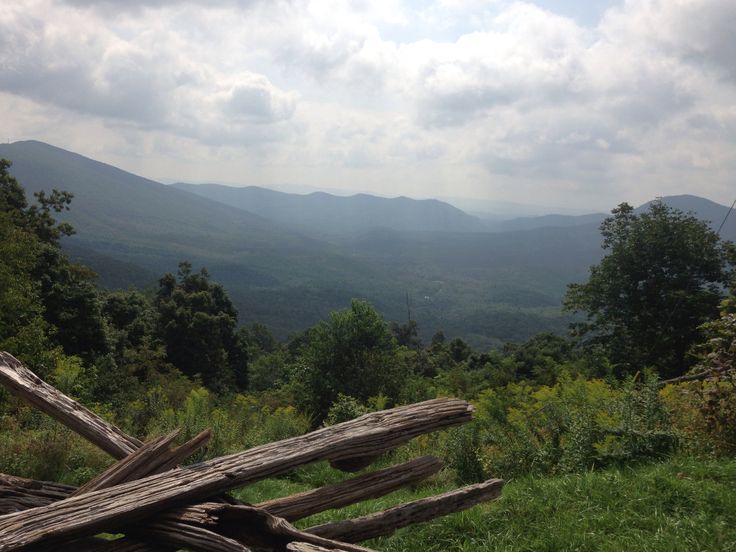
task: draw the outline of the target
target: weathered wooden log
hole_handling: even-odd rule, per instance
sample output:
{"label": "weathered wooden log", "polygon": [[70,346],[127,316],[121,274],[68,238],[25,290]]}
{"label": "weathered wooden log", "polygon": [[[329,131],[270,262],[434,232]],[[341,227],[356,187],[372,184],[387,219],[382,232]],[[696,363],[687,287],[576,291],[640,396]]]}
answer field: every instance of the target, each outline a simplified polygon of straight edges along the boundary
{"label": "weathered wooden log", "polygon": [[[138,540],[121,539],[114,541],[77,541],[85,545],[78,549],[93,552],[158,552],[155,543],[163,547],[184,548],[188,550],[206,552],[214,551],[221,552],[269,552],[285,549],[288,544],[294,541],[307,542],[343,552],[374,552],[369,549],[358,545],[340,542],[300,531],[283,519],[251,506],[216,503],[203,503],[159,515],[152,521],[136,526],[130,533]],[[140,543],[144,540],[155,544],[143,548]],[[70,544],[62,550],[72,552]]]}
{"label": "weathered wooden log", "polygon": [[426,456],[395,466],[373,472],[338,483],[292,495],[259,503],[256,507],[263,509],[274,515],[290,521],[298,520],[320,512],[346,506],[366,500],[383,496],[398,489],[420,481],[439,471],[443,463],[436,457]]}
{"label": "weathered wooden log", "polygon": [[[439,471],[443,465],[440,460],[431,456],[425,456],[405,463],[369,473],[334,484],[259,503],[255,506],[290,521],[295,521],[331,509],[340,508],[365,500],[381,497],[403,487],[414,484]],[[0,473],[0,515],[33,507],[42,506],[67,498],[73,494],[80,494],[80,490],[70,486],[12,477]],[[20,507],[15,508],[11,507],[13,501],[22,503]],[[45,485],[49,490],[43,491]]]}
{"label": "weathered wooden log", "polygon": [[303,542],[293,542],[288,544],[286,548],[287,552],[340,552],[333,548],[330,549]]}
{"label": "weathered wooden log", "polygon": [[84,437],[117,459],[123,459],[142,445],[140,441],[128,435],[42,380],[7,352],[0,352],[0,383],[9,388],[12,392]]}
{"label": "weathered wooden log", "polygon": [[157,545],[140,541],[136,544],[126,542],[123,547],[118,546],[125,539],[120,539],[110,540],[97,537],[81,539],[35,548],[33,552],[176,552],[176,550],[169,547],[161,547]]}
{"label": "weathered wooden log", "polygon": [[184,523],[203,528],[210,528],[220,534],[245,544],[255,552],[279,550],[284,550],[289,543],[295,541],[304,542],[348,552],[373,552],[362,546],[337,541],[328,538],[307,533],[299,530],[282,518],[276,517],[261,509],[244,505],[231,505],[219,503],[205,503],[196,506],[183,508],[163,515],[162,519],[176,523]]}
{"label": "weathered wooden log", "polygon": [[251,548],[234,539],[209,530],[203,527],[199,527],[184,523],[172,523],[166,522],[147,524],[145,528],[134,534],[140,541],[144,538],[149,541],[168,547],[172,546],[194,551],[211,552],[253,552]]}
{"label": "weathered wooden log", "polygon": [[4,474],[0,474],[0,516],[10,513],[46,505],[65,499],[74,491],[75,487],[52,482],[38,481]]}
{"label": "weathered wooden log", "polygon": [[152,461],[164,454],[168,449],[169,444],[179,435],[178,429],[168,434],[157,438],[145,444],[126,457],[122,459],[75,491],[71,496],[75,496],[96,490],[111,487],[120,483],[136,479],[146,475]]}
{"label": "weathered wooden log", "polygon": [[404,504],[379,512],[358,518],[324,524],[308,528],[306,532],[333,539],[348,542],[359,542],[377,537],[390,535],[401,528],[430,520],[467,509],[481,503],[492,500],[500,496],[504,481],[497,479],[492,479],[483,483],[464,487],[439,495]]}
{"label": "weathered wooden log", "polygon": [[211,429],[206,429],[198,434],[187,442],[165,454],[153,464],[145,475],[150,475],[163,472],[176,467],[195,452],[206,446],[211,438],[212,434]]}
{"label": "weathered wooden log", "polygon": [[293,542],[288,544],[286,548],[287,552],[335,552],[335,549],[330,549],[302,542]]}
{"label": "weathered wooden log", "polygon": [[0,551],[14,550],[64,538],[90,536],[103,531],[113,531],[135,523],[165,509],[215,496],[233,488],[289,471],[299,466],[328,458],[337,459],[364,456],[391,449],[419,435],[470,421],[472,417],[472,408],[467,402],[455,399],[436,399],[413,405],[367,414],[359,418],[297,437],[257,447],[238,453],[195,465],[179,468],[160,474],[82,495],[28,511],[6,515],[0,518]]}
{"label": "weathered wooden log", "polygon": [[[187,546],[194,550],[222,550],[230,552],[248,550],[242,543],[211,531],[203,527],[183,527],[181,522],[174,519],[161,518],[158,522],[145,524],[146,528],[145,534],[140,534],[148,540],[152,538],[168,546]],[[250,528],[245,535],[241,534],[241,540],[247,538],[258,543],[266,542],[265,551],[274,549],[268,543],[273,541],[274,535],[286,536],[290,539],[301,537],[308,541],[313,541],[321,537],[305,536],[289,525],[286,521],[275,518],[259,509],[242,506],[235,507],[224,504],[207,505],[208,508],[233,508],[230,512],[231,517],[238,508],[242,510],[235,515],[240,532],[242,533],[243,510],[250,518],[254,516],[262,518],[265,516],[271,520],[269,529],[264,531],[263,528]],[[153,546],[147,543],[127,538],[101,544],[104,550],[109,551],[115,550],[129,552],[158,552],[166,549]],[[338,450],[338,454],[332,454],[328,455],[332,464],[339,468],[341,463],[345,465],[345,469],[349,469],[352,464],[354,469],[359,463],[366,463],[375,458],[376,449],[371,449],[370,453],[363,452],[356,455],[353,450],[349,455]],[[321,511],[327,507],[335,507],[346,504],[347,495],[338,491],[335,506],[328,506],[329,502],[327,497],[330,493],[325,493],[326,489],[320,489],[303,494],[308,495],[302,498],[307,500],[314,511]],[[202,434],[189,443],[172,452],[172,457],[169,461],[173,464],[161,463],[161,468],[165,469],[180,461],[177,457],[177,450],[184,457],[200,446],[202,442],[209,438],[208,434]],[[108,472],[106,481],[108,485],[115,482],[119,479],[131,478],[146,472],[146,462],[139,462],[141,471],[136,475],[129,468],[132,462],[129,458],[127,462],[122,462],[115,474],[118,479],[111,478]],[[352,548],[342,543],[323,540],[321,544],[328,544],[330,550],[365,550],[361,548]],[[60,395],[63,399],[67,398],[59,393],[43,393],[41,401],[46,400],[46,396],[57,399]],[[337,485],[355,483],[366,477],[370,477],[375,474],[369,474]],[[350,502],[366,499],[355,495]],[[144,457],[145,449],[143,454],[133,455],[134,459]],[[290,508],[294,508],[298,502],[288,502]],[[155,458],[162,459],[162,454],[155,454]],[[162,438],[157,440],[156,444],[168,439]],[[164,447],[151,447],[162,451]],[[98,481],[96,487],[104,486]],[[92,418],[96,417],[93,413],[88,413]],[[47,412],[55,410],[43,408]],[[305,515],[309,515],[308,511],[304,509]],[[54,416],[62,420],[63,416]],[[347,492],[349,487],[342,489]],[[88,423],[85,419],[82,424]],[[105,482],[105,477],[100,479]],[[104,447],[107,451],[110,447]],[[278,549],[284,549],[281,545]],[[125,477],[120,476],[127,473]],[[188,445],[194,448],[189,449]],[[383,471],[390,471],[392,468]],[[75,409],[71,409],[72,414]],[[373,496],[377,496],[374,491]],[[122,468],[126,467],[127,471]]]}

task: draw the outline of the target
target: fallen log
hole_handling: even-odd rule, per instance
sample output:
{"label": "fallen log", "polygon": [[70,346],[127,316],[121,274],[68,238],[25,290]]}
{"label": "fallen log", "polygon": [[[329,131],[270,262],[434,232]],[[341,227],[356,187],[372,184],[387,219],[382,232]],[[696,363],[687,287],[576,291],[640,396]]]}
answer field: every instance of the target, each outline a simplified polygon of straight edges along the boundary
{"label": "fallen log", "polygon": [[285,497],[258,503],[256,507],[263,509],[274,515],[290,521],[299,520],[317,513],[346,506],[366,500],[381,497],[400,488],[420,481],[439,471],[443,463],[435,457],[426,456],[402,464],[349,479],[345,481]]}
{"label": "fallen log", "polygon": [[245,505],[230,505],[218,503],[205,503],[192,507],[188,507],[165,514],[162,518],[170,522],[187,524],[197,527],[210,529],[217,533],[243,543],[255,552],[277,550],[284,550],[289,543],[295,541],[304,542],[346,552],[374,552],[369,549],[359,545],[336,541],[326,537],[311,534],[297,529],[287,521],[258,508]]}
{"label": "fallen log", "polygon": [[[443,464],[439,459],[429,456],[370,473],[335,484],[258,504],[256,508],[268,511],[270,515],[291,520],[300,519],[328,509],[342,507],[365,500],[382,496],[399,488],[419,481],[438,471]],[[182,509],[178,518],[173,514],[166,515],[157,522],[131,532],[136,538],[117,542],[103,542],[91,549],[97,552],[131,552],[144,549],[139,541],[145,537],[146,541],[163,545],[197,548],[209,537],[211,541],[200,549],[207,550],[238,550],[229,540],[219,540],[214,535],[229,529],[213,521],[223,517],[223,512],[227,511],[229,523],[251,529],[247,535],[239,534],[238,543],[243,539],[253,541],[253,534],[263,533],[263,527],[258,531],[253,530],[253,510],[225,509],[223,505],[210,503]],[[212,527],[212,531],[193,532],[193,528],[181,526],[183,519],[191,522],[195,520],[203,525]],[[304,538],[304,535],[295,535],[292,531],[286,535],[290,538]],[[55,500],[64,498],[64,493],[57,493]]]}
{"label": "fallen log", "polygon": [[200,449],[206,446],[211,439],[212,433],[210,429],[206,429],[194,437],[180,446],[166,453],[154,464],[150,468],[146,475],[150,475],[167,471],[176,467],[195,452]]}
{"label": "fallen log", "polygon": [[4,474],[0,474],[0,516],[11,513],[50,504],[68,497],[76,489],[72,486],[51,482],[33,480]]}
{"label": "fallen log", "polygon": [[[440,460],[431,456],[426,456],[380,470],[349,479],[338,483],[259,503],[255,507],[266,510],[271,514],[289,521],[295,521],[331,509],[344,507],[358,502],[383,496],[398,489],[418,482],[439,471],[443,465]],[[0,515],[29,508],[46,505],[80,493],[81,489],[68,486],[13,477],[0,474]],[[11,509],[9,499],[26,501],[27,508]],[[45,485],[52,486],[48,490],[35,492],[34,489],[43,489]]]}
{"label": "fallen log", "polygon": [[118,428],[104,420],[76,401],[68,397],[42,380],[7,352],[0,352],[0,384],[5,385],[15,394],[81,435],[117,459],[123,459],[142,445],[141,441],[124,433]]}
{"label": "fallen log", "polygon": [[167,472],[67,499],[60,502],[26,511],[0,517],[0,551],[7,551],[64,538],[90,536],[103,531],[113,531],[135,523],[165,509],[213,497],[226,491],[261,479],[287,472],[299,466],[325,459],[339,459],[364,456],[391,449],[419,435],[471,421],[473,409],[467,402],[455,399],[436,399],[413,405],[367,414],[359,418],[319,430],[306,435],[272,443],[192,466],[176,468]]}
{"label": "fallen log", "polygon": [[[151,462],[168,450],[168,445],[180,434],[178,429],[166,435],[155,439],[143,445],[126,457],[122,459],[75,491],[71,496],[75,496],[96,490],[114,486],[120,483],[140,478],[150,469]],[[142,474],[136,478],[137,473]]]}
{"label": "fallen log", "polygon": [[392,534],[398,529],[464,510],[486,501],[490,501],[500,496],[504,482],[498,479],[492,479],[483,483],[467,486],[439,495],[407,503],[359,518],[328,523],[308,528],[306,532],[333,539],[348,542],[358,542]]}
{"label": "fallen log", "polygon": [[286,548],[287,552],[335,552],[335,549],[330,549],[317,546],[308,543],[300,542],[293,542],[288,544]]}
{"label": "fallen log", "polygon": [[[201,527],[197,527],[182,523],[175,524],[167,523],[153,523],[147,525],[139,532],[139,536],[169,548],[173,546],[190,550],[212,552],[254,552],[252,549],[235,540]],[[99,552],[103,552],[104,548],[98,548]]]}

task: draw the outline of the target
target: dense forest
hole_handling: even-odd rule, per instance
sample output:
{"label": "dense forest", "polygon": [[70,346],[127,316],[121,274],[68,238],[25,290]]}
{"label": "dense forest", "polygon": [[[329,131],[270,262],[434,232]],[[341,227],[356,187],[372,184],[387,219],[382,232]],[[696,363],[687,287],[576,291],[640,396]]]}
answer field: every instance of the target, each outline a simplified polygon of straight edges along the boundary
{"label": "dense forest", "polygon": [[[545,333],[482,350],[438,327],[421,331],[415,318],[387,321],[366,299],[354,298],[308,329],[277,339],[266,324],[244,321],[224,287],[202,266],[194,266],[183,257],[151,287],[110,291],[97,286],[95,273],[67,257],[61,243],[76,230],[58,218],[75,205],[72,194],[61,190],[39,191],[30,203],[21,182],[12,177],[8,160],[0,160],[0,349],[16,355],[36,373],[133,434],[145,437],[181,426],[183,440],[210,426],[215,434],[206,454],[211,456],[337,423],[370,411],[441,396],[464,397],[476,405],[476,423],[418,441],[407,446],[444,455],[448,468],[441,477],[469,483],[491,476],[515,479],[543,475],[585,474],[671,458],[685,466],[693,458],[731,458],[736,452],[736,296],[736,249],[699,218],[655,201],[642,212],[622,203],[599,225],[604,254],[584,283],[569,283],[563,305],[571,322],[568,335]],[[0,472],[80,484],[107,465],[108,459],[0,389]],[[311,484],[331,476],[315,466],[273,485]],[[394,548],[423,546],[414,534],[390,542]],[[722,535],[706,545],[716,548],[735,535]],[[706,373],[708,377],[679,383],[680,376]],[[409,450],[398,449],[393,456],[409,455]]]}

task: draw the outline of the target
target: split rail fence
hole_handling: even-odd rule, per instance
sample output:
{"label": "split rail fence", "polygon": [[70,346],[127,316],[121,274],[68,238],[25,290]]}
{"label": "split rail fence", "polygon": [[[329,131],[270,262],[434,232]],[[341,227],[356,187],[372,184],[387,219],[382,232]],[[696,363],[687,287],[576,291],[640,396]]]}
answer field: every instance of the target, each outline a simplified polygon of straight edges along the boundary
{"label": "split rail fence", "polygon": [[[275,442],[192,465],[181,465],[190,455],[208,444],[211,434],[208,429],[180,446],[173,446],[177,430],[144,443],[122,431],[36,376],[9,353],[0,352],[0,384],[102,449],[118,460],[108,469],[79,488],[0,474],[0,552],[15,551],[171,552],[181,550],[216,552],[282,551],[301,552],[337,551],[362,552],[371,550],[356,543],[391,534],[398,529],[463,510],[500,496],[504,481],[495,479],[397,506],[361,517],[321,524],[300,531],[291,523],[307,516],[382,496],[431,476],[443,466],[438,458],[427,456],[305,492],[252,505],[236,501],[226,492],[325,459],[336,469],[351,472],[369,466],[379,455],[421,435],[472,421],[472,408],[465,400],[437,399],[374,413],[290,439]],[[99,537],[103,534],[123,535],[113,539]]]}

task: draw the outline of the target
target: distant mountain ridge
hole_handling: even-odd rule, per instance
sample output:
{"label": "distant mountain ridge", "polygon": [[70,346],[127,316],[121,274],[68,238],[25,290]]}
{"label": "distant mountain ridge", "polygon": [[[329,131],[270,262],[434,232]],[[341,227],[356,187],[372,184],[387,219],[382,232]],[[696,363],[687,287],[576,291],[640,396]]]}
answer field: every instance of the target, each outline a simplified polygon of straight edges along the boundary
{"label": "distant mountain ridge", "polygon": [[387,198],[363,194],[339,196],[323,192],[315,192],[307,194],[293,194],[255,186],[238,187],[213,184],[198,184],[176,183],[173,187],[259,215],[319,236],[352,234],[376,228],[385,228],[403,231],[425,231],[478,232],[487,229],[480,220],[451,205],[435,199],[419,200],[403,197]]}
{"label": "distant mountain ridge", "polygon": [[[313,319],[343,305],[376,277],[370,267],[339,253],[333,246],[310,238],[260,216],[146,179],[68,151],[37,141],[0,144],[0,157],[12,160],[11,172],[25,188],[28,195],[41,190],[62,189],[74,194],[70,212],[59,213],[58,218],[70,222],[77,233],[62,242],[72,255],[92,268],[101,276],[103,286],[121,287],[146,281],[155,284],[151,276],[175,271],[180,261],[189,260],[197,267],[206,266],[215,279],[227,288],[245,320],[262,320],[283,333],[296,329],[289,318],[300,319],[295,313],[301,308]],[[299,309],[290,308],[300,301]]]}
{"label": "distant mountain ridge", "polygon": [[[258,321],[269,325],[279,337],[307,328],[334,310],[347,307],[352,297],[368,298],[388,320],[406,321],[406,293],[410,296],[412,318],[418,322],[424,340],[441,328],[449,336],[459,336],[482,348],[512,340],[521,340],[543,331],[565,332],[569,318],[558,309],[567,284],[586,279],[589,267],[603,255],[598,227],[603,215],[554,215],[508,220],[506,230],[478,231],[475,218],[441,202],[378,198],[362,195],[349,198],[373,213],[375,220],[360,219],[352,227],[346,217],[324,221],[329,227],[321,230],[314,213],[334,211],[334,196],[322,193],[310,194],[307,201],[329,203],[327,207],[313,209],[312,230],[274,220],[264,208],[259,214],[128,173],[114,167],[44,143],[31,141],[0,145],[0,157],[12,160],[11,171],[31,195],[33,191],[59,189],[74,193],[71,211],[59,214],[76,228],[77,234],[61,242],[71,255],[97,272],[103,285],[110,287],[154,285],[162,273],[176,270],[179,261],[188,260],[197,268],[206,266],[214,279],[224,285],[238,309],[242,323]],[[720,222],[728,208],[693,196],[674,196],[677,207]],[[250,192],[264,195],[264,204],[274,200],[272,191],[260,188]],[[401,215],[401,206],[418,210],[417,220]],[[456,230],[406,230],[431,227],[426,217],[435,216],[434,226]],[[736,222],[734,213],[723,233],[728,238]],[[285,198],[301,206],[304,197]],[[336,238],[338,228],[351,228]],[[385,221],[404,227],[392,229]],[[276,207],[284,217],[283,204]],[[445,212],[450,222],[442,221]]]}
{"label": "distant mountain ridge", "polygon": [[731,212],[727,219],[729,207],[698,196],[683,194],[684,195],[667,196],[654,200],[648,202],[638,207],[635,212],[640,213],[649,209],[649,206],[656,201],[661,201],[669,206],[680,210],[686,213],[691,212],[700,220],[707,221],[713,230],[718,230],[719,226],[725,221],[721,230],[720,236],[724,239],[736,241],[736,212]]}

